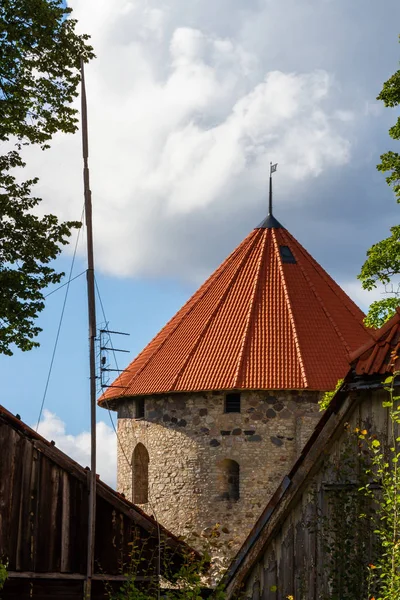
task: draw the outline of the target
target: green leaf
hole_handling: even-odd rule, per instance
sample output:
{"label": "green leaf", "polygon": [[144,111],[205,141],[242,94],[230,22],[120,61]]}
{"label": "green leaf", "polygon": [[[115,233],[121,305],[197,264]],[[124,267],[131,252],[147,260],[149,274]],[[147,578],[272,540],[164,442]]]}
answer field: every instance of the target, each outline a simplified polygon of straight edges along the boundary
{"label": "green leaf", "polygon": [[38,144],[44,149],[49,147],[49,142],[57,132],[72,133],[78,128],[77,111],[71,103],[78,93],[81,57],[86,62],[94,56],[87,35],[78,35],[75,30],[77,23],[71,16],[71,10],[63,0],[0,0],[0,37],[1,41],[0,64],[0,142],[17,141],[16,148],[0,157],[0,285],[2,291],[0,301],[0,353],[12,355],[13,345],[25,351],[39,345],[35,339],[41,329],[34,323],[45,305],[43,290],[50,285],[58,283],[63,275],[52,268],[50,263],[60,254],[62,246],[68,243],[72,228],[79,227],[80,223],[60,223],[55,215],[37,216],[37,208],[41,200],[31,194],[37,179],[33,178],[24,182],[20,172],[25,166],[20,154],[22,145]]}
{"label": "green leaf", "polygon": [[335,389],[324,393],[318,403],[321,411],[326,409],[329,405],[332,399],[336,393],[340,388],[342,385],[344,380],[343,379],[339,379],[336,384]]}
{"label": "green leaf", "polygon": [[[400,265],[400,225],[395,225],[390,228],[391,235],[371,246],[367,253],[367,258],[358,276],[364,289],[369,290],[376,288],[378,283],[384,285],[386,293],[384,298],[371,304],[365,323],[369,327],[381,327],[395,312],[400,303],[399,285]],[[381,161],[377,166],[378,170],[387,174],[386,181],[393,191],[398,202],[400,202],[400,153],[390,150],[381,155]],[[388,107],[396,107],[400,105],[400,69],[384,83],[378,98]],[[396,140],[400,140],[400,116],[389,130],[389,135]]]}

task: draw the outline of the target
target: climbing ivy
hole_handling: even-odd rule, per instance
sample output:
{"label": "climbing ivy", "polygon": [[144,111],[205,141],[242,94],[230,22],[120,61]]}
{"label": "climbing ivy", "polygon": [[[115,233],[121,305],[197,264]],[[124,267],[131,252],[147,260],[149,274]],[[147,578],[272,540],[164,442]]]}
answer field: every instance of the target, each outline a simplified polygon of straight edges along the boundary
{"label": "climbing ivy", "polygon": [[[315,516],[304,523],[305,527],[317,535],[321,556],[319,571],[316,575],[322,584],[323,590],[319,596],[319,600],[362,600],[369,598],[368,594],[371,587],[369,580],[370,568],[379,551],[374,535],[375,519],[375,512],[372,501],[360,488],[368,484],[370,456],[368,450],[364,449],[359,439],[359,431],[350,431],[350,426],[346,424],[346,440],[342,443],[339,454],[335,454],[324,464],[324,480],[330,482],[323,485],[321,490],[314,490],[312,502],[316,507]],[[307,599],[307,590],[305,590],[302,599]],[[294,600],[299,600],[293,596]]]}
{"label": "climbing ivy", "polygon": [[[385,380],[384,387],[388,394],[387,398],[383,403],[383,407],[388,409],[389,417],[389,445],[383,444],[376,436],[364,431],[359,435],[372,454],[372,462],[368,472],[371,479],[379,483],[381,490],[377,503],[377,513],[375,534],[380,541],[381,551],[374,564],[370,565],[371,569],[370,577],[374,580],[379,591],[376,600],[400,600],[400,470],[399,466],[400,454],[400,396],[395,394],[395,386],[396,378],[400,372],[396,372]],[[372,497],[374,493],[369,482],[365,487],[361,488],[367,497]]]}
{"label": "climbing ivy", "polygon": [[8,576],[7,567],[7,563],[0,561],[0,590],[2,590],[4,586],[6,580]]}
{"label": "climbing ivy", "polygon": [[344,380],[345,379],[339,379],[336,385],[334,390],[328,391],[324,393],[318,403],[321,411],[326,410],[330,403],[332,399],[341,386]]}

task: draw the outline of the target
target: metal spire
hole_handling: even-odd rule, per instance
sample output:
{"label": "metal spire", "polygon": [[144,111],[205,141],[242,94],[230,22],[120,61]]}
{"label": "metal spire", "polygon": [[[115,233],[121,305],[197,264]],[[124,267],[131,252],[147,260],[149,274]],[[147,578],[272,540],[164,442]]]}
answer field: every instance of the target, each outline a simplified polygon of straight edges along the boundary
{"label": "metal spire", "polygon": [[268,214],[272,216],[272,173],[274,173],[277,169],[277,163],[273,165],[271,161],[270,165],[270,169],[269,186],[269,212]]}
{"label": "metal spire", "polygon": [[280,228],[283,226],[274,218],[272,210],[273,205],[272,182],[272,174],[276,172],[278,163],[272,164],[272,161],[270,164],[269,187],[269,209],[267,218],[256,228]]}

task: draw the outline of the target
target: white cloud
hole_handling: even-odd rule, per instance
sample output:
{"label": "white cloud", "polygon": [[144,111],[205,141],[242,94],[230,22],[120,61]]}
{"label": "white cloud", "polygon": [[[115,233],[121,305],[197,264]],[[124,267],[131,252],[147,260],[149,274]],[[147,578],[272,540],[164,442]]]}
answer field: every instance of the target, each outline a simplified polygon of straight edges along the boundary
{"label": "white cloud", "polygon": [[[333,77],[322,69],[303,72],[273,70],[259,58],[238,31],[245,26],[239,21],[256,15],[256,5],[249,4],[246,13],[237,7],[231,16],[236,28],[229,36],[218,31],[217,13],[214,31],[207,25],[212,5],[207,2],[193,9],[189,18],[182,3],[175,7],[127,0],[71,0],[81,30],[91,33],[98,58],[87,69],[87,88],[89,103],[90,162],[94,209],[97,266],[105,272],[118,275],[169,275],[195,278],[208,266],[204,264],[204,237],[195,235],[200,226],[207,233],[209,245],[218,237],[222,218],[210,218],[236,207],[238,222],[259,205],[262,218],[269,160],[281,163],[285,171],[284,183],[280,182],[282,203],[290,203],[300,181],[306,182],[333,168],[349,161],[351,148],[347,134],[352,124],[352,112],[343,107],[330,108],[329,101],[335,87]],[[80,138],[59,135],[54,141],[52,150],[45,154],[29,149],[29,169],[41,177],[40,192],[45,201],[44,208],[54,210],[64,218],[78,218],[82,206]]]}
{"label": "white cloud", "polygon": [[[48,440],[54,440],[57,447],[84,467],[90,466],[90,453],[91,439],[90,432],[84,431],[77,435],[73,435],[66,433],[66,425],[57,415],[45,409],[38,429],[38,433]],[[96,431],[97,441],[97,472],[106,483],[115,489],[116,483],[116,437],[112,428],[102,421],[97,423]]]}

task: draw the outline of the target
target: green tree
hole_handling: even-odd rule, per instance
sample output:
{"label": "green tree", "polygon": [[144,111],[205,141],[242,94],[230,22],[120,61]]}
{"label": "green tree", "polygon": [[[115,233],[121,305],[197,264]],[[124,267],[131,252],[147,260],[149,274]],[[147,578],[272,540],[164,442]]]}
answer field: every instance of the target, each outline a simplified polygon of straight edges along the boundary
{"label": "green tree", "polygon": [[65,6],[62,0],[0,0],[0,140],[3,150],[0,156],[0,280],[0,353],[12,355],[12,343],[24,351],[38,345],[34,339],[41,329],[34,325],[38,314],[44,307],[43,289],[48,285],[59,282],[64,273],[57,273],[48,265],[61,251],[62,245],[67,244],[72,228],[81,226],[76,222],[59,223],[55,215],[47,215],[41,218],[31,212],[41,200],[32,196],[32,188],[37,182],[37,177],[21,183],[19,171],[25,167],[21,154],[24,145],[37,144],[44,150],[49,147],[49,141],[56,132],[74,133],[78,125],[77,112],[71,104],[78,91],[81,57],[86,63],[94,56],[92,48],[87,42],[89,36],[76,34],[76,20],[70,17],[71,9]]}
{"label": "green tree", "polygon": [[[379,283],[384,285],[388,292],[386,297],[371,304],[366,320],[366,325],[379,327],[394,314],[396,307],[400,305],[400,285],[396,278],[400,273],[400,225],[391,227],[391,236],[373,245],[367,252],[367,258],[358,277],[361,281],[364,289],[369,290],[376,288]],[[377,166],[378,170],[389,174],[386,178],[387,183],[392,189],[398,202],[400,203],[400,153],[392,151],[388,151],[381,156],[381,161]],[[399,70],[386,81],[377,99],[383,101],[385,106],[393,108],[400,105],[400,70]],[[396,141],[400,140],[400,116],[394,126],[389,129],[390,136]]]}

